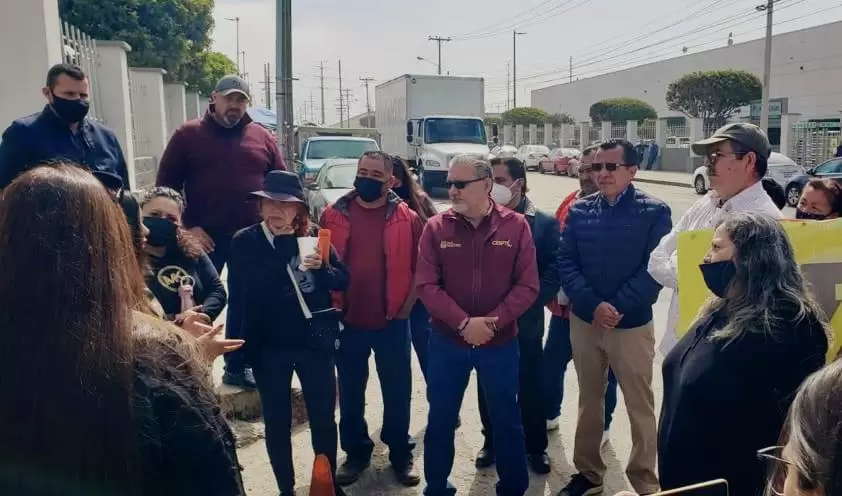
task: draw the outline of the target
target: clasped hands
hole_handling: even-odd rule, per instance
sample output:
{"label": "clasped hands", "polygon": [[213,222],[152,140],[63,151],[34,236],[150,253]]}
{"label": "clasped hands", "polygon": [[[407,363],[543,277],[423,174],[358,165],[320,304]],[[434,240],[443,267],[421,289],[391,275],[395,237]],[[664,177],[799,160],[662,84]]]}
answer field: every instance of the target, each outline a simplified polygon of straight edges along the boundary
{"label": "clasped hands", "polygon": [[624,314],[620,314],[614,306],[607,302],[601,302],[594,311],[593,325],[596,326],[607,329],[611,329],[615,328],[622,318]]}
{"label": "clasped hands", "polygon": [[460,334],[463,339],[469,344],[473,346],[482,346],[491,340],[497,330],[498,317],[470,317],[464,320],[460,326],[462,330]]}

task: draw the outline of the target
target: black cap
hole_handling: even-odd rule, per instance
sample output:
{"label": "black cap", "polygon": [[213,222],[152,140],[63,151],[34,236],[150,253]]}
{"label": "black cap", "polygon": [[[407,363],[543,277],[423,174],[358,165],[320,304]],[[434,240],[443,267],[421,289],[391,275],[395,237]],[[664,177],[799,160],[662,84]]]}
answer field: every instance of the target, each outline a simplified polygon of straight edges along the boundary
{"label": "black cap", "polygon": [[263,190],[253,192],[250,194],[275,201],[305,203],[305,197],[302,185],[298,175],[289,171],[273,170],[265,176]]}
{"label": "black cap", "polygon": [[100,181],[106,189],[113,191],[117,191],[123,188],[123,181],[120,175],[112,172],[99,170],[93,170],[91,174]]}
{"label": "black cap", "polygon": [[240,93],[250,100],[250,94],[249,87],[246,81],[237,75],[228,75],[219,80],[214,90],[216,92],[226,96],[233,93]]}
{"label": "black cap", "polygon": [[739,143],[750,150],[768,159],[771,153],[771,146],[767,134],[759,127],[750,123],[732,123],[719,128],[711,137],[692,144],[692,149],[695,154],[701,156],[708,155],[713,146],[724,141],[731,140]]}

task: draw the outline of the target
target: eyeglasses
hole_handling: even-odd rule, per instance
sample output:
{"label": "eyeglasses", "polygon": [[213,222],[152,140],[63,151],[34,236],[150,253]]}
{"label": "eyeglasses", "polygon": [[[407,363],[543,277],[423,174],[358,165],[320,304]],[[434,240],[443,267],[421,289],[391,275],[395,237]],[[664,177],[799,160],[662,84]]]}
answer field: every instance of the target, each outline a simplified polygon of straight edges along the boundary
{"label": "eyeglasses", "polygon": [[738,160],[743,158],[748,152],[741,153],[735,152],[731,152],[725,153],[717,151],[718,152],[713,152],[707,155],[706,158],[707,164],[711,166],[715,165],[719,159],[732,155]]}
{"label": "eyeglasses", "polygon": [[475,178],[477,179],[465,180],[452,180],[454,181],[449,180],[445,182],[445,185],[448,190],[452,187],[456,188],[457,190],[461,190],[467,187],[469,184],[484,180],[485,178]]}
{"label": "eyeglasses", "polygon": [[591,166],[592,171],[596,172],[600,172],[604,169],[609,172],[614,172],[620,167],[631,167],[635,165],[629,164],[605,163],[592,163]]}
{"label": "eyeglasses", "polygon": [[766,492],[766,496],[783,496],[785,483],[789,466],[794,465],[794,463],[783,458],[782,452],[784,448],[783,446],[771,446],[757,451],[757,457],[768,463],[768,478]]}

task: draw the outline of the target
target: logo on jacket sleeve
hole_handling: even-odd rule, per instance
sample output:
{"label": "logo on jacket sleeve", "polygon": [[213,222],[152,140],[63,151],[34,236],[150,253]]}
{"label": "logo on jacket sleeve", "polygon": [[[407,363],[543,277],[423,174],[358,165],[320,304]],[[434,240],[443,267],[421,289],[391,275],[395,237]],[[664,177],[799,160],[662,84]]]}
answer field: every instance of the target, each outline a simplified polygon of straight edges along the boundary
{"label": "logo on jacket sleeve", "polygon": [[512,244],[510,240],[492,240],[492,246],[498,246],[511,248]]}
{"label": "logo on jacket sleeve", "polygon": [[441,241],[440,246],[441,249],[450,248],[460,248],[463,246],[459,243],[458,243],[450,241]]}

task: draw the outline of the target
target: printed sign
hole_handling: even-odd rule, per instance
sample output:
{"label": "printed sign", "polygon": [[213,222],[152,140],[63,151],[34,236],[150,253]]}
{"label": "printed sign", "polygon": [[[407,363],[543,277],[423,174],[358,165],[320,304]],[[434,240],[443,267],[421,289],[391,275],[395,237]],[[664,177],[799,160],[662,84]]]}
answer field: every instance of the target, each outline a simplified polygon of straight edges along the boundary
{"label": "printed sign", "polygon": [[[842,344],[842,219],[830,221],[783,221],[785,229],[793,246],[796,261],[800,264],[805,277],[811,285],[811,289],[830,320],[833,331],[833,341],[829,349],[828,358],[835,357]],[[692,324],[705,301],[712,296],[705,284],[698,266],[702,261],[709,248],[713,233],[713,229],[707,229],[679,234],[678,245],[679,319],[676,333],[679,338],[685,334]]]}

